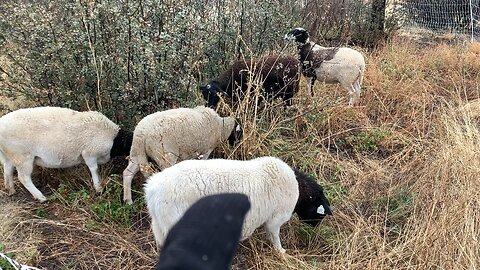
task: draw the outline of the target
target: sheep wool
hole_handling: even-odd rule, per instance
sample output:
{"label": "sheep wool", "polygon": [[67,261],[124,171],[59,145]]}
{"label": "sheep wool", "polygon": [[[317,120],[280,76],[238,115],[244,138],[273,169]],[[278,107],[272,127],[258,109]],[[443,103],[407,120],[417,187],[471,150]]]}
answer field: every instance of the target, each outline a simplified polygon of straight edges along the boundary
{"label": "sheep wool", "polygon": [[86,112],[80,112],[65,108],[55,107],[38,107],[22,109],[8,113],[0,118],[0,161],[3,163],[5,186],[10,194],[14,194],[13,173],[15,167],[18,172],[18,177],[21,182],[35,198],[42,202],[46,200],[45,196],[34,186],[31,180],[31,175],[34,164],[42,167],[53,168],[65,168],[85,162],[91,173],[95,189],[100,193],[102,189],[97,171],[98,164],[106,163],[110,158],[110,152],[120,128],[101,113],[92,111]]}
{"label": "sheep wool", "polygon": [[263,157],[245,161],[217,159],[207,160],[190,160],[181,162],[149,178],[144,188],[147,205],[149,213],[152,218],[152,228],[157,245],[162,246],[169,230],[182,216],[189,207],[204,196],[220,193],[242,193],[247,195],[251,203],[251,207],[245,218],[242,233],[242,240],[249,237],[255,229],[264,224],[275,249],[281,252],[285,252],[281,244],[279,235],[280,227],[291,218],[299,196],[299,186],[294,171],[285,163],[279,159],[272,157]]}
{"label": "sheep wool", "polygon": [[129,159],[129,163],[123,174],[124,194],[124,201],[130,204],[132,203],[131,192],[131,182],[136,173],[140,170],[147,177],[148,173],[144,169],[148,162],[149,157],[154,160],[161,170],[173,165],[179,161],[195,158],[207,159],[210,154],[220,142],[228,140],[231,141],[237,131],[235,118],[231,117],[220,117],[213,109],[202,106],[199,106],[192,109],[188,108],[183,108],[173,109],[155,113],[147,116],[140,121],[137,125],[134,132],[132,145]]}

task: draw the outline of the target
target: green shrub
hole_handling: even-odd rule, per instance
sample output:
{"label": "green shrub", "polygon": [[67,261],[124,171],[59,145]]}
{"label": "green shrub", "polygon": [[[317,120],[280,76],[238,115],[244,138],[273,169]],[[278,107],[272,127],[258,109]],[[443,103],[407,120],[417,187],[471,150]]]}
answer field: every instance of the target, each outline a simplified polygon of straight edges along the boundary
{"label": "green shrub", "polygon": [[[334,19],[337,13],[325,14],[322,6],[314,10],[309,6],[269,0],[252,1],[246,0],[231,2],[221,0],[207,3],[201,0],[161,2],[152,0],[123,2],[114,0],[96,1],[24,1],[4,0],[0,4],[0,55],[5,57],[9,65],[2,67],[0,71],[5,82],[2,94],[16,95],[20,93],[41,105],[62,106],[80,110],[99,110],[116,122],[132,125],[145,115],[166,108],[201,104],[198,84],[214,78],[232,61],[242,57],[259,56],[271,52],[285,51],[286,44],[282,38],[286,31],[297,26],[305,27],[302,14],[306,12],[312,16],[329,20],[335,25],[324,29],[335,29],[329,37],[351,36],[345,24],[359,25],[357,21],[340,22]],[[351,13],[364,13],[368,6],[361,1],[355,0],[363,8],[347,11]],[[323,35],[320,28],[311,28],[312,36]],[[335,10],[344,10],[342,4],[334,3]],[[290,46],[289,54],[295,51],[294,46]],[[353,16],[360,19],[366,16]]]}

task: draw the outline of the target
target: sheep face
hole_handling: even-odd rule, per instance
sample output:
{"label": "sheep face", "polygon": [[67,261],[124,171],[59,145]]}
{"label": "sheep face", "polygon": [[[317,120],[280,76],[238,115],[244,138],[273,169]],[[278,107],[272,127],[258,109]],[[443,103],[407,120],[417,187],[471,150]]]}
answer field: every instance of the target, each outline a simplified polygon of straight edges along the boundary
{"label": "sheep face", "polygon": [[[180,219],[169,231],[164,244],[162,248],[159,260],[155,270],[176,269],[229,269],[240,238],[245,217],[251,206],[249,199],[245,194],[235,193],[222,193],[204,197],[200,199],[189,208]],[[185,259],[179,259],[179,256],[185,256]]]}
{"label": "sheep face", "polygon": [[133,136],[133,132],[124,129],[120,129],[115,138],[113,142],[113,145],[110,152],[110,156],[114,157],[115,156],[128,156],[130,152],[130,149],[132,144]]}
{"label": "sheep face", "polygon": [[307,31],[305,29],[301,28],[295,28],[287,33],[284,38],[284,39],[289,40],[294,40],[298,43],[304,44],[308,42],[309,42],[309,35]]}
{"label": "sheep face", "polygon": [[328,200],[324,194],[323,189],[316,181],[315,179],[302,172],[298,170],[294,169],[295,174],[297,180],[299,184],[299,198],[296,206],[294,212],[296,212],[299,217],[300,221],[301,221],[314,227],[322,221],[324,217],[328,215],[332,215],[332,212],[330,208],[330,204]]}
{"label": "sheep face", "polygon": [[221,94],[225,94],[225,91],[219,86],[217,82],[213,81],[211,81],[205,86],[200,86],[199,88],[202,92],[202,94],[206,102],[206,106],[211,108],[215,108],[220,100],[220,96]]}
{"label": "sheep face", "polygon": [[305,207],[299,208],[296,212],[299,217],[300,221],[301,221],[313,227],[317,226],[327,215],[332,215],[332,213],[328,200],[322,192],[317,198],[311,197],[310,200],[309,205],[305,205]]}
{"label": "sheep face", "polygon": [[233,146],[242,139],[243,135],[243,130],[239,120],[237,119],[235,122],[235,126],[232,132],[228,138],[228,142],[230,146]]}

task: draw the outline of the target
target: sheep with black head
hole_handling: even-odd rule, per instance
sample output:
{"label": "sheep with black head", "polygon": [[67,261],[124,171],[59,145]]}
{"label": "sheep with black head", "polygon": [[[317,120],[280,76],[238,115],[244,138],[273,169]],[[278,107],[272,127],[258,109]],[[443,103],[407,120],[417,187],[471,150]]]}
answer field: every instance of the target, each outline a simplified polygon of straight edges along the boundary
{"label": "sheep with black head", "polygon": [[264,92],[263,94],[267,99],[282,98],[287,106],[292,105],[292,98],[298,92],[299,82],[299,63],[297,59],[291,56],[270,55],[259,59],[239,60],[235,61],[227,70],[220,75],[220,77],[211,81],[204,86],[199,87],[206,102],[208,107],[215,108],[220,100],[220,96],[230,99],[233,105],[244,99],[249,91],[253,97],[253,90],[255,85],[250,84],[249,90],[249,82],[258,82],[262,84]]}
{"label": "sheep with black head", "polygon": [[97,192],[103,191],[97,165],[106,163],[114,156],[128,156],[132,142],[133,133],[120,127],[105,116],[99,112],[91,111],[82,112],[60,107],[36,107],[16,110],[0,117],[0,161],[3,165],[5,187],[10,195],[16,193],[13,180],[14,170],[17,170],[19,180],[37,201],[43,202],[48,200],[39,189],[33,184],[31,176],[34,165],[46,168],[66,168],[85,163],[90,170],[94,187]]}
{"label": "sheep with black head", "polygon": [[280,241],[280,227],[291,218],[293,213],[298,213],[300,220],[312,226],[319,224],[326,215],[332,215],[329,201],[324,195],[322,187],[311,177],[306,174],[292,168],[280,159],[273,157],[261,157],[250,160],[229,160],[223,159],[201,160],[187,160],[176,164],[150,177],[144,187],[147,206],[149,213],[152,218],[152,229],[156,242],[161,247],[164,243],[166,234],[192,204],[201,198],[209,195],[221,193],[241,193],[247,195],[251,203],[251,209],[246,215],[242,230],[241,239],[247,239],[259,227],[264,225],[266,230],[275,249],[282,253],[286,252]]}
{"label": "sheep with black head", "polygon": [[308,90],[314,96],[313,87],[316,80],[331,84],[338,83],[349,93],[349,106],[352,106],[359,101],[361,90],[361,86],[365,70],[365,61],[363,55],[358,51],[350,48],[342,47],[322,47],[314,42],[310,41],[309,34],[304,28],[296,28],[285,34],[285,39],[290,40],[295,40],[297,43],[299,62],[300,60],[302,74],[306,77]]}

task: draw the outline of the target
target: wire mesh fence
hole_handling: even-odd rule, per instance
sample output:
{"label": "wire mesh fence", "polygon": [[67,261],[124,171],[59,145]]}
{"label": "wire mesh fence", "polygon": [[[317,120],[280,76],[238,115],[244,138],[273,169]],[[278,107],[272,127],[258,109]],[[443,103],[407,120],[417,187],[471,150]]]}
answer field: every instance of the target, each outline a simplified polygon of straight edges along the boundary
{"label": "wire mesh fence", "polygon": [[473,40],[480,38],[480,0],[394,0],[391,5],[396,7],[398,12],[396,15],[401,18],[401,28],[407,31],[413,31],[434,34],[456,34],[471,38]]}

